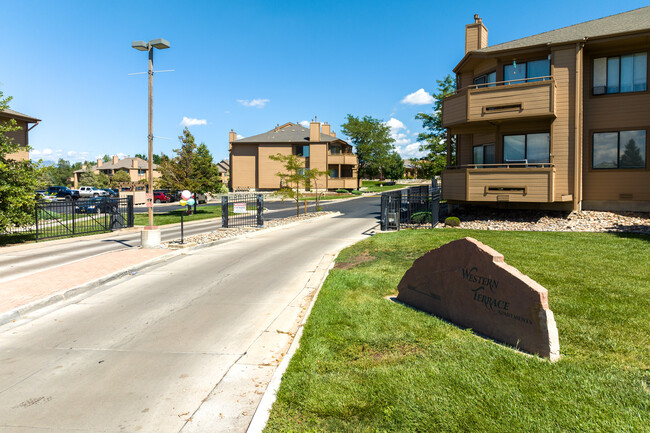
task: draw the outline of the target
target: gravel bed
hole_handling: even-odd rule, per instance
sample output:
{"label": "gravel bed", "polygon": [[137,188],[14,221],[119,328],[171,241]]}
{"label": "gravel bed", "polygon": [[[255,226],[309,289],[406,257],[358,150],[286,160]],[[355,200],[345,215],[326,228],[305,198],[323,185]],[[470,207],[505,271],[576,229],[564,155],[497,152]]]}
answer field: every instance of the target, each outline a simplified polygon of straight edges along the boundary
{"label": "gravel bed", "polygon": [[[644,212],[621,212],[581,211],[569,212],[505,210],[474,208],[476,209],[463,209],[453,212],[453,216],[457,216],[461,221],[460,228],[467,229],[515,231],[554,231],[577,232],[621,232],[650,234],[650,213]],[[413,226],[410,228],[431,228],[430,224],[418,226]],[[445,227],[444,221],[441,222],[437,227]]]}
{"label": "gravel bed", "polygon": [[[285,218],[269,220],[264,222],[263,228],[249,227],[221,228],[215,231],[191,236],[184,237],[184,244],[203,244],[234,237],[247,233],[254,232],[299,221],[306,220],[336,212],[324,211],[320,212],[314,212],[303,215]],[[179,244],[179,239],[167,242],[161,244],[161,248],[170,248],[170,244]]]}

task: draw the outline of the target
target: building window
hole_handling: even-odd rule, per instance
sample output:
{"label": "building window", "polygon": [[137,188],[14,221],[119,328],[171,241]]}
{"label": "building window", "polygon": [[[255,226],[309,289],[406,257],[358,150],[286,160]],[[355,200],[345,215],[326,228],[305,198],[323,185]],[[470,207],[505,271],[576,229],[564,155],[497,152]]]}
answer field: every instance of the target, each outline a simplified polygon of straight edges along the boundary
{"label": "building window", "polygon": [[341,154],[341,146],[339,145],[331,145],[330,148],[330,155],[337,155]]}
{"label": "building window", "polygon": [[309,145],[298,145],[293,147],[293,154],[297,156],[305,157],[309,157]]}
{"label": "building window", "polygon": [[339,169],[338,165],[336,165],[330,164],[331,165],[328,165],[329,176],[332,180],[333,179],[339,178]]}
{"label": "building window", "polygon": [[141,176],[146,174],[146,169],[139,169],[138,172],[139,176],[140,174]]}
{"label": "building window", "polygon": [[496,71],[495,71],[476,77],[473,82],[476,88],[489,87],[494,87],[496,80]]}
{"label": "building window", "polygon": [[343,178],[352,178],[353,176],[353,166],[351,165],[341,165],[341,170],[340,177]]}
{"label": "building window", "polygon": [[511,135],[503,137],[504,163],[523,163],[527,164],[542,163],[550,163],[550,133],[538,133],[534,134]]}
{"label": "building window", "polygon": [[593,94],[598,95],[605,94],[634,92],[647,90],[647,53],[638,53],[629,55],[612,57],[603,57],[594,59],[593,66]]}
{"label": "building window", "polygon": [[518,63],[514,61],[510,64],[504,66],[504,78],[505,84],[516,84],[526,82],[535,82],[549,79],[550,73],[550,58],[540,60]]}
{"label": "building window", "polygon": [[484,144],[486,145],[473,146],[473,164],[479,165],[486,164],[495,164],[495,148],[494,144]]}
{"label": "building window", "polygon": [[631,131],[607,132],[593,134],[593,149],[592,168],[597,169],[640,168],[645,168],[646,164],[646,130]]}

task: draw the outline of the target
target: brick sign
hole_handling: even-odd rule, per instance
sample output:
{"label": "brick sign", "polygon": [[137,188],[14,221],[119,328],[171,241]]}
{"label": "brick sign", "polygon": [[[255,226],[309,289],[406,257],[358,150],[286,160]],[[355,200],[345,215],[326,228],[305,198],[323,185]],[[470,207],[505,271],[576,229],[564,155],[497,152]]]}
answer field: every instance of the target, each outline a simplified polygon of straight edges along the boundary
{"label": "brick sign", "polygon": [[524,351],[546,357],[553,361],[559,359],[559,342],[557,328],[552,311],[548,307],[548,291],[539,284],[513,267],[505,263],[503,255],[470,237],[451,242],[427,253],[417,259],[399,283],[398,300],[494,339]]}

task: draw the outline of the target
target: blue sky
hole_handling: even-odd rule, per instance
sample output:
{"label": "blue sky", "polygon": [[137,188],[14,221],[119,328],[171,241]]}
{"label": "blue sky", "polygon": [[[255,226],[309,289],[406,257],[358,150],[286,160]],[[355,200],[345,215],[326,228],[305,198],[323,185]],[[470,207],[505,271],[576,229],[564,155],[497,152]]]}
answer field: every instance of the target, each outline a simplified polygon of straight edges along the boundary
{"label": "blue sky", "polygon": [[173,153],[185,119],[198,142],[205,142],[217,161],[227,157],[230,128],[243,137],[265,132],[279,123],[308,121],[316,117],[331,124],[338,135],[346,114],[374,116],[390,123],[403,157],[418,156],[416,137],[422,125],[413,118],[418,111],[432,112],[432,104],[425,92],[435,91],[435,80],[446,76],[464,55],[464,28],[478,12],[488,29],[491,45],[648,5],[642,1],[559,1],[507,3],[503,2],[369,1],[129,1],[1,0],[3,41],[0,45],[0,91],[14,97],[10,108],[43,120],[30,134],[33,159],[93,160],[99,155],[133,155],[147,151],[147,75],[127,75],[147,70],[147,54],[130,48],[131,41],[164,38],[171,42],[171,49],[155,52],[154,69],[175,71],[154,75],[154,136],[172,138],[154,140],[154,152]]}

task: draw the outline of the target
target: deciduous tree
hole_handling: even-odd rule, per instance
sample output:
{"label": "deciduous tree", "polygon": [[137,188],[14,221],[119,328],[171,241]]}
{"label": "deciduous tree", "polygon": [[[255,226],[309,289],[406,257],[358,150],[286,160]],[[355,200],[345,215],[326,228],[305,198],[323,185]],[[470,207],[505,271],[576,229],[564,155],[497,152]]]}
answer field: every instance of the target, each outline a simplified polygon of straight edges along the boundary
{"label": "deciduous tree", "polygon": [[122,170],[117,170],[113,175],[111,179],[111,184],[115,185],[115,184],[124,182],[128,182],[132,181],[130,175],[126,172]]}
{"label": "deciduous tree", "polygon": [[[13,141],[7,134],[20,129],[15,120],[12,119],[6,122],[0,122],[0,232],[11,227],[20,226],[32,223],[34,214],[35,192],[39,174],[36,164],[29,160],[17,161],[7,157],[8,155],[26,149]],[[0,111],[8,109],[12,97],[6,97],[0,90]],[[27,150],[31,149],[27,146]]]}
{"label": "deciduous tree", "polygon": [[360,184],[360,179],[364,176],[380,173],[394,150],[394,140],[390,134],[390,127],[380,120],[369,116],[365,116],[361,119],[348,113],[345,123],[341,125],[342,130],[355,147],[358,161],[358,187]]}

